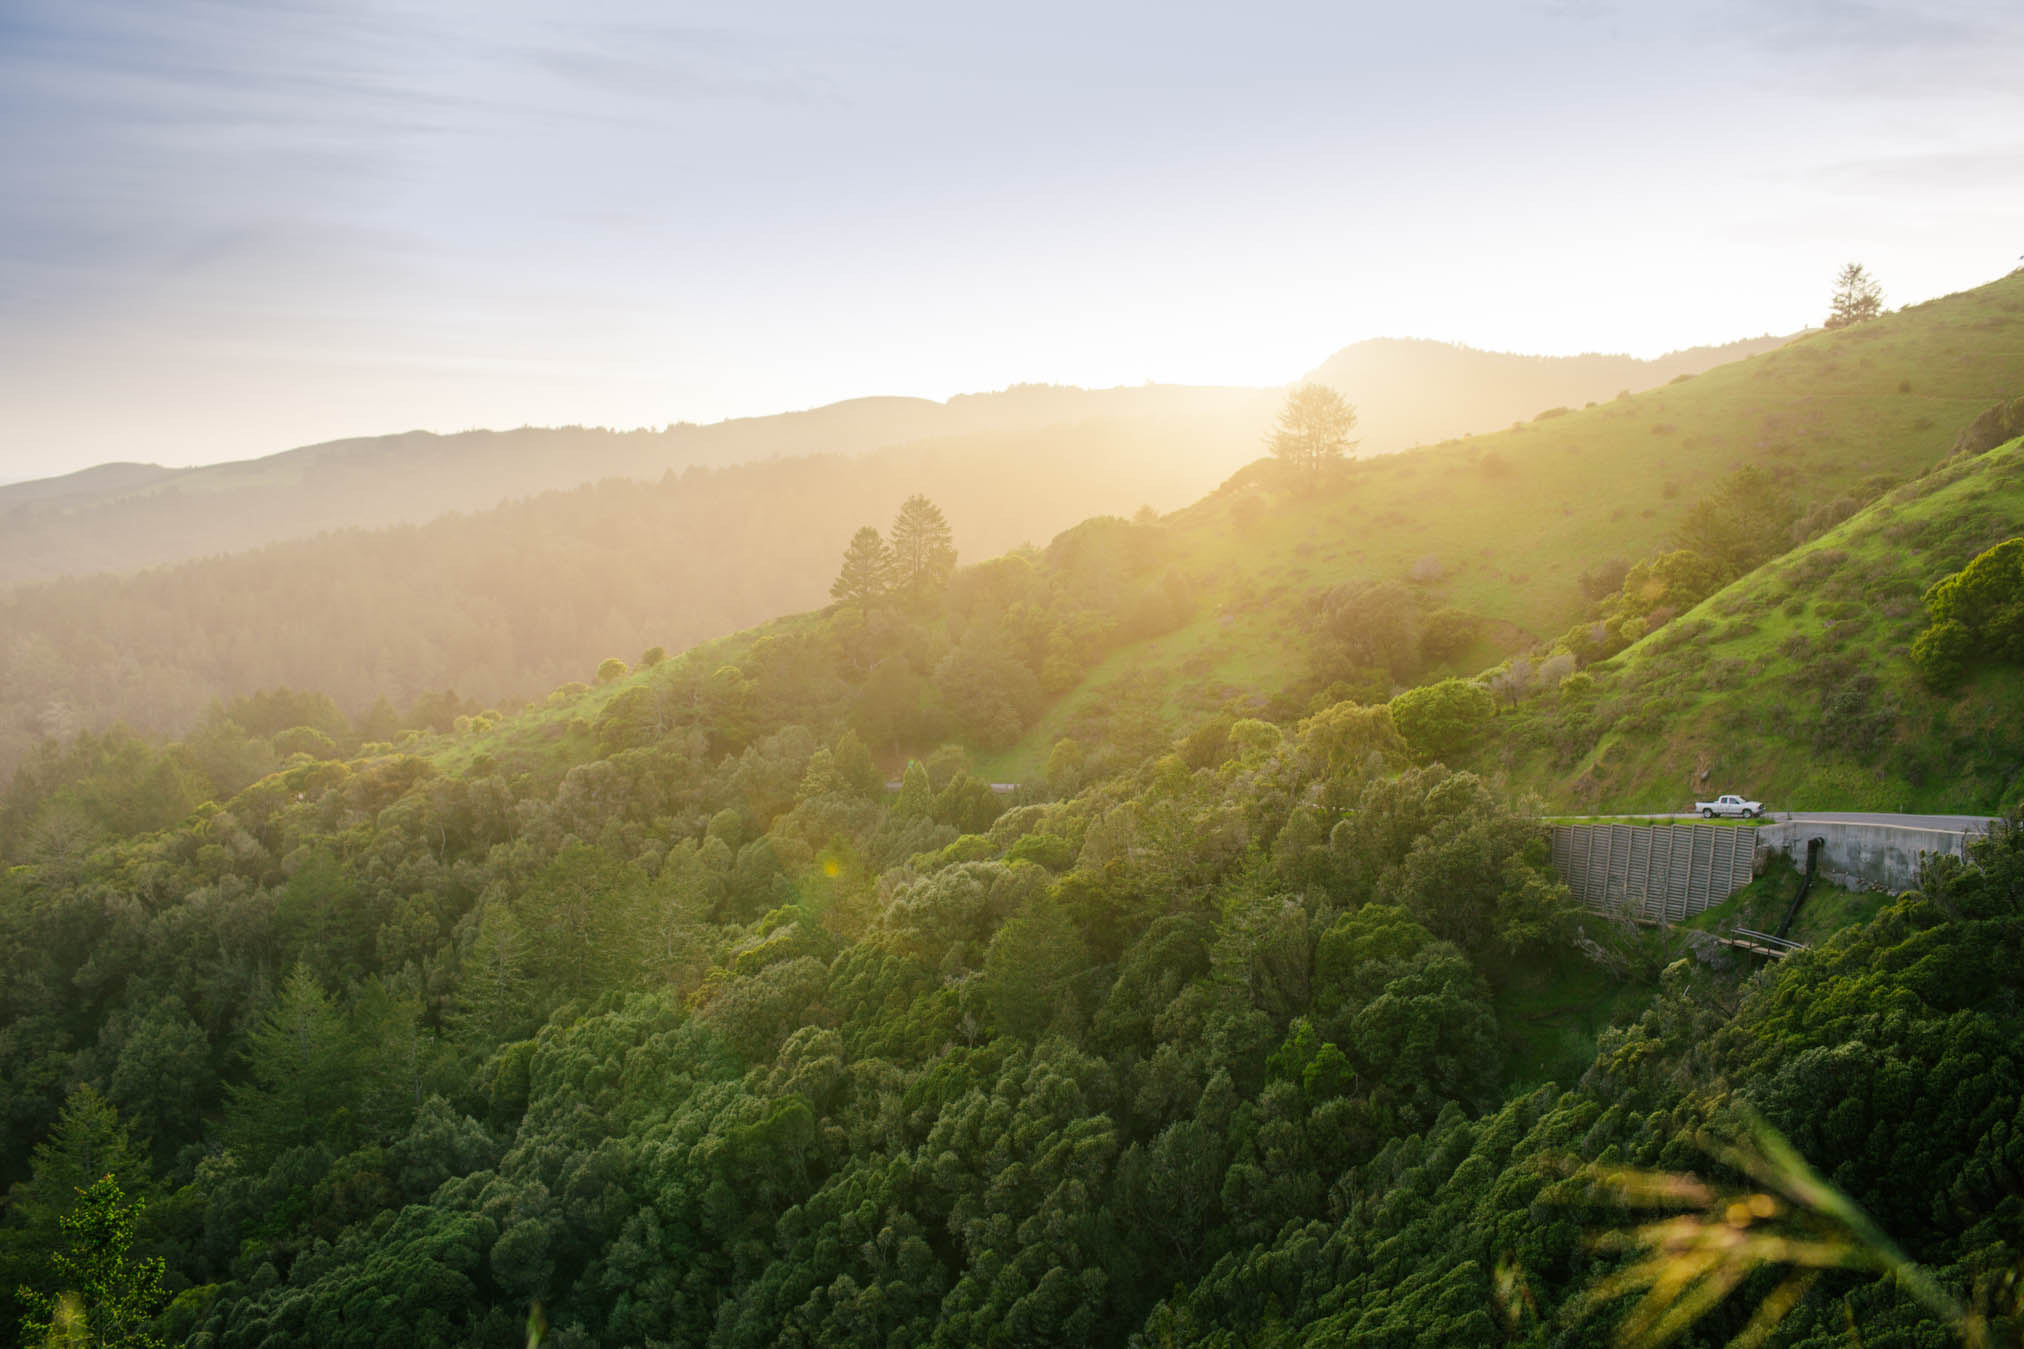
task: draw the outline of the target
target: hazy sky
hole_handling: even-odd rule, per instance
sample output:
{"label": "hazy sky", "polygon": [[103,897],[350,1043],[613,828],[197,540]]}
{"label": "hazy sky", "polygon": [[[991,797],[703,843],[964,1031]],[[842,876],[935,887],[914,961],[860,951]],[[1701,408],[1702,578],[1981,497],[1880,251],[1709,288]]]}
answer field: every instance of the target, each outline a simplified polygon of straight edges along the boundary
{"label": "hazy sky", "polygon": [[2016,265],[2024,234],[2024,4],[1991,3],[1489,3],[858,5],[343,0],[0,0],[0,480],[125,458],[180,464],[243,457],[343,435],[525,424],[648,425],[786,410],[874,392],[941,396],[1019,381],[1285,383],[1351,340],[1406,334],[1530,352],[1659,351],[1817,323],[1839,263],[1864,260],[1894,306],[1978,284]]}

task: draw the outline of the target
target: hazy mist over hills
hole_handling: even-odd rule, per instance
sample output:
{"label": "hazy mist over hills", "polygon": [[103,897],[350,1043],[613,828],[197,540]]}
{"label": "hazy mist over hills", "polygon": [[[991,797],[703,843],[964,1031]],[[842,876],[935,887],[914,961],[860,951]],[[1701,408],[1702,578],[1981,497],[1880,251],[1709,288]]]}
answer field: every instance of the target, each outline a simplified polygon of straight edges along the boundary
{"label": "hazy mist over hills", "polygon": [[[1154,425],[1177,418],[1174,475],[1148,475],[1146,486],[1175,506],[1240,464],[1268,418],[1273,395],[1259,390],[1159,387],[1101,390],[1022,386],[938,403],[923,399],[863,398],[808,411],[703,425],[677,423],[659,431],[569,427],[433,434],[423,431],[331,442],[249,460],[178,470],[140,464],[107,464],[64,477],[0,487],[0,584],[139,567],[231,552],[328,530],[426,522],[448,511],[484,510],[508,500],[611,477],[655,480],[668,471],[819,453],[850,453],[978,435],[1035,435],[1095,419],[1129,419]],[[1227,454],[1212,448],[1226,442],[1244,447]]]}
{"label": "hazy mist over hills", "polygon": [[[144,567],[247,549],[330,530],[421,523],[451,511],[480,511],[510,500],[614,477],[652,481],[668,471],[812,454],[853,454],[900,445],[960,458],[965,436],[1024,437],[1039,454],[1047,443],[1099,419],[1130,428],[1125,440],[1164,437],[1166,454],[1148,456],[1138,477],[1127,479],[1091,464],[1103,484],[1064,482],[1081,503],[1071,515],[997,520],[1006,542],[1044,537],[1087,514],[1181,506],[1254,457],[1277,409],[1278,390],[1161,385],[1095,390],[1041,384],[949,399],[865,397],[806,411],[702,425],[676,423],[658,431],[575,427],[478,430],[442,435],[421,431],[328,442],[255,459],[180,469],[114,462],[60,477],[0,486],[0,585]],[[1766,337],[1641,360],[1625,356],[1531,357],[1415,339],[1378,339],[1346,347],[1305,377],[1340,389],[1359,407],[1358,453],[1380,453],[1500,427],[1550,406],[1604,399],[1751,354],[1783,340]],[[1092,441],[1089,452],[1101,460],[1111,447]]]}
{"label": "hazy mist over hills", "polygon": [[1636,392],[1779,346],[1788,338],[1768,336],[1677,351],[1650,360],[1621,355],[1529,356],[1479,350],[1463,345],[1419,339],[1372,339],[1343,348],[1303,378],[1336,388],[1358,407],[1359,451],[1384,452],[1500,428],[1553,407],[1576,407],[1614,397],[1621,391]]}

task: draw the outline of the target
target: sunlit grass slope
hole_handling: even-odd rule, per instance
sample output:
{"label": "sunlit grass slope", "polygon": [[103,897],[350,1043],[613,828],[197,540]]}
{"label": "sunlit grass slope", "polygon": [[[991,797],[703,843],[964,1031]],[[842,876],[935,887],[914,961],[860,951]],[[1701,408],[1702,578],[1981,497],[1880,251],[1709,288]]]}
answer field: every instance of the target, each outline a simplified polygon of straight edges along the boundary
{"label": "sunlit grass slope", "polygon": [[[1613,557],[1634,561],[1665,549],[1683,513],[1737,467],[1755,464],[1775,474],[1803,505],[1832,499],[1873,474],[1912,479],[1947,455],[1961,429],[1993,402],[2024,389],[2024,276],[2015,276],[1842,332],[1813,334],[1786,347],[1646,393],[1539,419],[1504,432],[1354,463],[1323,494],[1295,494],[1262,462],[1164,522],[1165,554],[1195,595],[1192,619],[1173,632],[1116,647],[1074,687],[1054,697],[1014,745],[976,758],[980,777],[1035,783],[1057,739],[1092,732],[1128,685],[1178,732],[1219,706],[1249,707],[1282,719],[1300,714],[1315,686],[1309,658],[1316,600],[1334,586],[1402,580],[1423,614],[1455,607],[1481,620],[1470,648],[1417,678],[1471,675],[1586,618],[1580,574]],[[1701,646],[1667,647],[1705,617],[1683,617],[1597,673],[1605,681],[1590,721],[1563,724],[1562,709],[1535,702],[1504,718],[1476,765],[1546,794],[1560,809],[1674,809],[1699,780],[1790,801],[1803,788],[1808,806],[1927,803],[1954,808],[2002,796],[2016,770],[1974,759],[1975,742],[2009,686],[1992,674],[1941,713],[1909,687],[1903,667],[1884,680],[1893,707],[1927,707],[1927,726],[1891,722],[1904,746],[1899,770],[1883,775],[1845,756],[1797,754],[1817,734],[1806,710],[1823,705],[1819,689],[1777,687],[1799,667],[1859,674],[1798,647],[1776,654],[1805,625],[1849,620],[1785,613],[1790,597],[1756,600],[1758,578],[1713,604],[1737,606],[1713,670],[1697,670]],[[1860,640],[1901,647],[1916,630],[1918,587],[1967,560],[1962,549],[2024,516],[2018,502],[1929,478],[1794,555],[1793,562],[1836,548],[1891,510],[1929,522],[1908,547],[1905,530],[1861,543],[1858,554],[1918,572],[1891,580],[1895,602],[1866,621],[1896,625],[1859,639],[1841,628],[1844,661]],[[501,751],[570,763],[593,753],[588,731],[614,688],[560,696],[446,749],[454,765]],[[807,614],[723,640],[703,659],[730,662],[757,636],[817,620]],[[1774,657],[1742,695],[1730,666]],[[1645,660],[1674,650],[1656,691],[1645,691]],[[1945,763],[1959,749],[1974,785],[1915,762]],[[1962,470],[1978,482],[2007,462],[2003,451]],[[1818,597],[1830,604],[1863,603],[1860,588]]]}
{"label": "sunlit grass slope", "polygon": [[2024,798],[2024,671],[1998,664],[1975,669],[1961,688],[1938,694],[1924,687],[1909,658],[1909,646],[1928,621],[1920,598],[1930,585],[1996,543],[2024,532],[2024,442],[2015,441],[1982,455],[1956,460],[1894,490],[1842,524],[1733,583],[1623,653],[1592,668],[1595,696],[1574,702],[1548,695],[1503,718],[1481,761],[1564,805],[1656,810],[1679,809],[1698,792],[1741,791],[1780,809],[1991,810]]}
{"label": "sunlit grass slope", "polygon": [[1169,711],[1272,696],[1302,684],[1315,598],[1330,586],[1388,580],[1411,581],[1422,612],[1455,607],[1483,619],[1480,638],[1446,672],[1468,674],[1564,630],[1585,615],[1581,572],[1615,556],[1634,561],[1663,550],[1682,515],[1732,470],[1754,464],[1775,474],[1804,506],[1831,499],[1874,473],[1910,478],[1945,456],[1961,429],[1994,400],[2024,392],[2024,273],[1842,331],[1813,333],[1779,349],[1638,395],[1546,416],[1501,432],[1353,463],[1335,486],[1314,497],[1284,491],[1267,465],[1256,465],[1169,521],[1178,555],[1203,599],[1195,619],[1181,630],[1116,651],[991,768],[998,777],[1028,778],[1081,708],[1126,674],[1142,673],[1164,690]]}

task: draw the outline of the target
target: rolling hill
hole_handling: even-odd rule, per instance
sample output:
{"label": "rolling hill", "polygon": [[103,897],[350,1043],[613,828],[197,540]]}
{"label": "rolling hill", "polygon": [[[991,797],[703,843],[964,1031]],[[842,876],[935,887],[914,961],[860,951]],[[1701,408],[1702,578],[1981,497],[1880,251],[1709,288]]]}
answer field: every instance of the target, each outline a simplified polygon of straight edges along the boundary
{"label": "rolling hill", "polygon": [[1846,522],[1744,576],[1591,670],[1593,689],[1528,699],[1477,759],[1568,808],[1674,810],[1698,792],[1743,790],[1779,808],[1996,811],[2024,803],[2024,668],[1994,662],[1975,666],[1964,686],[1935,692],[1919,677],[1909,650],[1928,620],[1921,596],[1988,548],[2024,533],[2024,441],[2013,440],[1995,449],[1954,459],[1885,494]]}
{"label": "rolling hill", "polygon": [[1757,466],[1805,509],[1828,506],[1877,481],[1911,479],[1946,456],[1964,428],[1993,404],[2024,391],[2024,273],[1913,307],[1855,328],[1810,334],[1782,347],[1647,391],[1420,450],[1350,463],[1328,490],[1310,496],[1286,491],[1268,463],[1255,465],[1166,522],[1174,565],[1199,583],[1197,615],[1178,630],[1116,649],[1010,750],[990,759],[992,773],[1011,780],[1034,777],[1055,740],[1095,716],[1124,682],[1157,689],[1169,716],[1196,716],[1229,704],[1294,710],[1329,681],[1316,674],[1313,634],[1331,602],[1367,586],[1398,583],[1415,623],[1452,609],[1474,636],[1438,660],[1397,674],[1394,685],[1440,674],[1470,675],[1555,638],[1589,613],[1583,575],[1664,552],[1689,511],[1739,469]]}
{"label": "rolling hill", "polygon": [[[582,427],[402,434],[333,441],[250,460],[180,470],[142,463],[108,464],[60,477],[0,486],[0,586],[72,575],[124,571],[244,550],[331,530],[423,523],[449,511],[476,512],[515,499],[613,477],[653,480],[672,470],[820,454],[854,454],[905,446],[961,455],[980,442],[1020,437],[1042,455],[1048,442],[1100,421],[1128,441],[1164,437],[1167,455],[1126,498],[1173,507],[1200,494],[1253,454],[1280,401],[1279,390],[1158,385],[1097,390],[1039,384],[948,399],[869,397],[802,412],[626,432]],[[1608,397],[1621,388],[1640,389],[1759,350],[1775,339],[1760,339],[1640,361],[1625,357],[1536,357],[1484,352],[1430,342],[1366,341],[1340,352],[1309,377],[1339,384],[1360,404],[1362,453],[1381,453],[1467,431],[1483,432],[1553,404]],[[1006,521],[1011,538],[1040,537],[1060,524],[1052,514],[1043,522]],[[1084,514],[1119,508],[1108,496],[1085,501]],[[1105,443],[1089,437],[1083,453],[1101,458]]]}
{"label": "rolling hill", "polygon": [[1621,355],[1592,354],[1567,357],[1518,356],[1422,339],[1373,339],[1348,346],[1305,375],[1302,381],[1330,385],[1359,408],[1359,450],[1364,453],[1388,452],[1502,428],[1551,408],[1573,407],[1614,398],[1620,391],[1638,392],[1781,346],[1788,338],[1769,336],[1686,350],[1647,360]]}
{"label": "rolling hill", "polygon": [[[809,411],[701,425],[678,423],[659,431],[569,427],[435,434],[423,431],[329,442],[251,460],[184,469],[138,464],[104,465],[67,476],[0,487],[0,586],[74,575],[124,571],[235,552],[328,531],[423,523],[448,512],[482,512],[504,502],[614,477],[654,480],[671,471],[817,454],[856,454],[889,447],[928,446],[959,456],[979,438],[1021,437],[1037,447],[1090,421],[1133,428],[1125,437],[1157,434],[1169,438],[1169,465],[1179,482],[1214,483],[1237,461],[1228,446],[1255,443],[1277,402],[1273,391],[1159,386],[1094,391],[1056,386],[1020,386],[1000,392],[951,399],[863,398]],[[1156,493],[1165,479],[1147,473],[1144,493]]]}

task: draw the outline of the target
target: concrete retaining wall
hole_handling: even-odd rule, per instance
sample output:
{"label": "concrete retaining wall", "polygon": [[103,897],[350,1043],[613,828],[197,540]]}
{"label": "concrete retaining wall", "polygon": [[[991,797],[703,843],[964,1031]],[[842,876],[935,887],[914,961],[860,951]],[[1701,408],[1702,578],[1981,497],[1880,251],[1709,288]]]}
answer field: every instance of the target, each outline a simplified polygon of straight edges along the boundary
{"label": "concrete retaining wall", "polygon": [[1821,878],[1844,889],[1898,892],[1915,887],[1923,859],[1935,853],[1965,858],[1969,833],[1883,824],[1800,820],[1760,826],[1755,832],[1762,848],[1784,852],[1803,870],[1807,839],[1817,836],[1825,840],[1819,863]]}
{"label": "concrete retaining wall", "polygon": [[1676,923],[1717,905],[1751,880],[1755,865],[1757,829],[1706,825],[1654,826],[1598,825],[1552,827],[1551,861],[1578,901],[1592,908],[1616,912],[1627,908],[1640,917]]}

